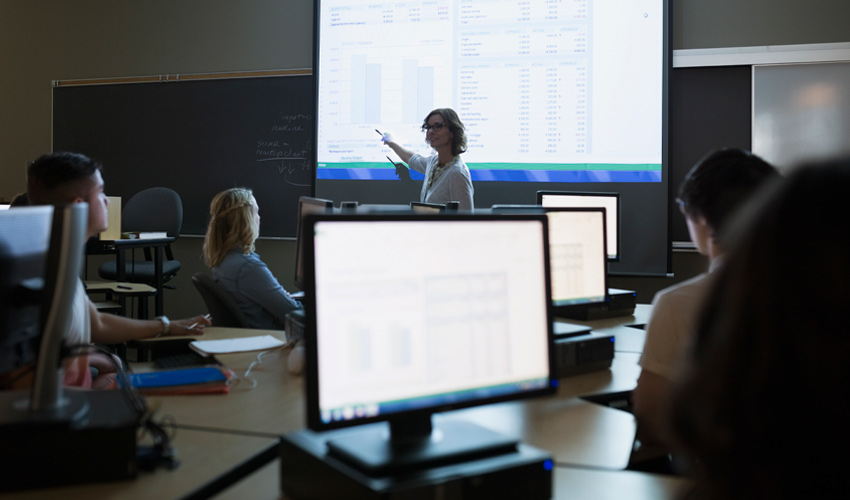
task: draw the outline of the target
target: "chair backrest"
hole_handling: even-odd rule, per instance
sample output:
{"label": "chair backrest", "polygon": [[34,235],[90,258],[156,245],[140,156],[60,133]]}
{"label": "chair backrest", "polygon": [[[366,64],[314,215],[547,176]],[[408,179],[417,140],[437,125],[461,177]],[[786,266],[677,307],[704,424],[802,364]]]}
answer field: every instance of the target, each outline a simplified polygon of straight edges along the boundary
{"label": "chair backrest", "polygon": [[211,316],[212,326],[230,327],[249,328],[250,326],[247,319],[232,296],[217,282],[209,275],[202,273],[197,273],[192,276],[192,282],[202,297]]}
{"label": "chair backrest", "polygon": [[141,191],[132,196],[123,207],[122,214],[122,231],[166,231],[169,237],[178,237],[182,229],[183,219],[183,206],[182,199],[176,191],[163,187],[152,187]]}

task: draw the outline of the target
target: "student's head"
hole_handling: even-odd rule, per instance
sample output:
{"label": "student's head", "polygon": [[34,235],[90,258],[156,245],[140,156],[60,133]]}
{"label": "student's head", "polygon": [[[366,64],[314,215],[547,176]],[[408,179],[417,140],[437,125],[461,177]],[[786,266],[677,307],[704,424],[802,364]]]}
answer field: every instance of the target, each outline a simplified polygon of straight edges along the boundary
{"label": "student's head", "polygon": [[702,158],[687,174],[680,187],[677,201],[686,220],[692,240],[701,253],[707,254],[708,239],[711,238],[716,245],[723,246],[723,231],[735,212],[742,207],[765,182],[779,177],[776,169],[765,161],[749,152],[738,149],[720,149]]}
{"label": "student's head", "polygon": [[730,228],[730,248],[710,290],[698,325],[683,381],[674,393],[673,425],[683,452],[694,460],[694,473],[699,487],[711,498],[820,498],[839,486],[846,491],[844,475],[850,460],[845,453],[836,457],[834,451],[850,448],[850,415],[845,397],[850,379],[850,337],[846,309],[850,299],[850,233],[846,225],[850,212],[846,197],[850,189],[850,159],[803,167],[766,189]]}
{"label": "student's head", "polygon": [[10,207],[16,207],[25,206],[29,205],[28,197],[26,192],[18,193],[18,194],[14,195],[10,202]]}
{"label": "student's head", "polygon": [[[456,156],[466,151],[466,143],[465,128],[455,111],[450,108],[438,108],[430,112],[423,121],[422,130],[426,132],[426,142],[436,149],[443,141],[450,143],[452,155]],[[435,127],[437,123],[443,124]],[[442,127],[438,130],[437,131],[437,127]]]}
{"label": "student's head", "polygon": [[27,169],[27,196],[29,205],[54,205],[84,202],[89,204],[88,227],[88,235],[92,236],[105,230],[108,222],[106,209],[108,200],[104,192],[104,183],[101,173],[102,166],[99,162],[79,153],[65,152],[58,152],[43,155],[29,165]]}
{"label": "student's head", "polygon": [[254,243],[259,235],[260,218],[256,201],[251,190],[246,188],[238,187],[219,192],[213,199],[210,206],[210,219],[204,243],[204,254],[207,265],[213,267],[219,264],[230,250],[239,247],[245,255],[254,251]]}

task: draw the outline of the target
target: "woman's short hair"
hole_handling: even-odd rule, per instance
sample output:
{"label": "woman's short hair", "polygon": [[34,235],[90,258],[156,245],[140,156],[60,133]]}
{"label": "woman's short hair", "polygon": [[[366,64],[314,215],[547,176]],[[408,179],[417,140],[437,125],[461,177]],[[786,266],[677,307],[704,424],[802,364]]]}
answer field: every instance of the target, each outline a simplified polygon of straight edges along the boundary
{"label": "woman's short hair", "polygon": [[204,242],[204,256],[206,264],[210,267],[218,266],[231,249],[239,247],[245,255],[254,252],[254,243],[259,235],[259,228],[256,222],[253,202],[254,198],[252,191],[248,188],[236,187],[218,193],[213,199],[210,206],[210,218]]}
{"label": "woman's short hair", "polygon": [[436,114],[440,115],[449,128],[453,135],[452,140],[452,154],[456,156],[466,152],[467,146],[467,142],[465,132],[465,127],[454,110],[450,108],[438,108],[430,112],[425,118],[423,122],[423,127],[427,126],[429,118]]}
{"label": "woman's short hair", "polygon": [[777,170],[761,158],[745,150],[728,148],[714,151],[699,160],[688,173],[680,186],[677,200],[684,214],[692,218],[703,217],[714,232],[713,236],[718,242],[727,223],[735,212],[749,200],[756,191],[764,185],[767,180],[780,177]]}
{"label": "woman's short hair", "polygon": [[847,354],[850,350],[846,308],[850,300],[850,233],[845,225],[850,215],[850,206],[845,199],[850,189],[850,158],[800,168],[762,192],[729,227],[730,246],[704,303],[682,381],[674,391],[672,410],[673,427],[681,451],[691,459],[698,498],[820,498],[846,487],[844,475],[850,459],[832,452],[850,447],[846,394],[850,376]]}

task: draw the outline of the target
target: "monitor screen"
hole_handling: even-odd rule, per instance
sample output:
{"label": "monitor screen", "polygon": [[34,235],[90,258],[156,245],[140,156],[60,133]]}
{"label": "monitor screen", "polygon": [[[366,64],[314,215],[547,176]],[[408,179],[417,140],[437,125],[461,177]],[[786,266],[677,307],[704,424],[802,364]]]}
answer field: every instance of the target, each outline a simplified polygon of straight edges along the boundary
{"label": "monitor screen", "polygon": [[333,210],[333,201],[311,197],[303,196],[299,198],[298,207],[298,214],[296,230],[296,259],[294,277],[295,286],[304,290],[305,276],[304,263],[305,245],[305,240],[302,232],[305,218],[310,214],[331,213]]}
{"label": "monitor screen", "polygon": [[8,203],[0,203],[0,210],[6,210],[10,208],[10,204]]}
{"label": "monitor screen", "polygon": [[665,0],[586,0],[566,2],[496,2],[485,0],[444,0],[410,3],[373,0],[321,0],[317,3],[318,179],[394,180],[396,171],[375,131],[390,131],[406,147],[417,150],[423,145],[419,127],[430,110],[447,107],[455,109],[468,129],[469,147],[467,163],[473,173],[473,180],[535,182],[661,182],[665,21]]}
{"label": "monitor screen", "polygon": [[609,261],[616,261],[620,259],[619,239],[620,225],[620,198],[619,193],[608,192],[603,193],[556,191],[537,191],[537,203],[545,207],[601,207],[606,209],[607,255]]}
{"label": "monitor screen", "polygon": [[467,150],[461,157],[470,170],[476,209],[499,204],[529,203],[537,190],[616,191],[622,194],[624,224],[621,236],[628,255],[610,263],[609,273],[665,275],[670,271],[668,221],[667,128],[667,83],[671,65],[669,0],[586,0],[563,2],[495,2],[487,0],[441,0],[424,4],[357,0],[316,0],[314,29],[315,47],[313,68],[316,82],[316,195],[331,199],[354,198],[363,203],[406,203],[420,198],[423,175],[411,171],[412,182],[400,182],[386,156],[399,160],[374,131],[389,132],[403,147],[426,156],[433,154],[419,129],[426,115],[435,108],[454,108],[466,128]]}
{"label": "monitor screen", "polygon": [[554,389],[550,350],[552,324],[548,262],[548,240],[546,216],[440,215],[319,216],[314,220],[310,272],[315,297],[305,303],[308,317],[307,353],[308,425],[316,431],[424,413],[428,419],[435,412],[551,393]]}
{"label": "monitor screen", "polygon": [[70,327],[75,294],[79,288],[84,246],[87,237],[88,205],[83,202],[64,206],[44,206],[20,207],[0,213],[0,341],[0,373],[23,363],[31,362],[34,356],[32,341],[39,340],[37,361],[31,396],[28,409],[54,417],[73,415],[83,418],[86,413],[75,413],[81,407],[77,404],[68,404],[64,397],[57,370],[62,357],[61,349],[65,335]]}
{"label": "monitor screen", "polygon": [[43,286],[48,249],[50,241],[53,207],[49,206],[22,207],[0,212],[0,375],[36,360],[36,355],[34,342],[41,334],[40,314],[42,309],[41,295],[25,300],[23,290],[28,289],[40,292]]}
{"label": "monitor screen", "polygon": [[548,208],[546,212],[549,222],[549,243],[552,280],[552,298],[556,307],[583,304],[605,302],[607,295],[607,267],[605,249],[605,208]]}

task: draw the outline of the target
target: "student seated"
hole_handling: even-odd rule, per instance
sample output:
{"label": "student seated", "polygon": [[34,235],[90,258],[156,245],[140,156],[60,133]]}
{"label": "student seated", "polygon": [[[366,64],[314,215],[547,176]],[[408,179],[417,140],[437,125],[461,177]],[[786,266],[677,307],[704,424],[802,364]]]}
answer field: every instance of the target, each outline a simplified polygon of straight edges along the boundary
{"label": "student seated", "polygon": [[[27,196],[29,205],[53,205],[86,202],[88,206],[87,236],[92,237],[107,229],[107,210],[108,200],[105,194],[100,163],[81,154],[66,152],[58,152],[41,156],[27,168]],[[165,335],[199,335],[204,333],[204,326],[211,323],[203,316],[171,321],[165,316],[152,320],[138,320],[99,312],[86,294],[82,281],[80,281],[75,295],[71,329],[67,332],[65,339],[69,346],[84,345],[92,343],[116,344],[128,341]],[[65,385],[84,387],[104,388],[113,384],[115,368],[110,358],[102,353],[88,354],[83,353],[63,361]],[[92,379],[93,372],[97,373],[96,381]],[[198,324],[190,330],[192,324]]]}
{"label": "student seated", "polygon": [[266,265],[255,252],[254,244],[259,235],[260,218],[258,205],[250,189],[242,188],[231,188],[216,195],[211,202],[209,223],[204,242],[204,256],[206,264],[210,267],[214,278],[230,293],[248,320],[252,328],[283,330],[287,313],[302,307],[280,284]]}
{"label": "student seated", "polygon": [[845,475],[849,465],[850,432],[847,396],[850,373],[847,305],[850,301],[850,208],[846,198],[850,188],[850,158],[800,168],[763,194],[729,235],[730,250],[710,289],[696,327],[694,343],[687,356],[682,379],[673,392],[671,408],[676,450],[686,457],[695,482],[689,498],[753,499],[846,498],[850,489]]}
{"label": "student seated", "polygon": [[710,271],[659,292],[653,300],[653,310],[647,325],[645,346],[639,363],[642,370],[632,397],[634,412],[638,420],[638,438],[643,445],[656,444],[663,456],[670,442],[667,414],[671,386],[680,376],[682,350],[693,334],[695,321],[711,276],[720,265],[726,246],[723,232],[735,213],[755,192],[769,181],[779,178],[777,171],[763,160],[746,151],[735,149],[723,149],[712,153],[703,158],[690,170],[680,187],[677,203],[685,218],[691,239],[699,253],[708,257]]}

